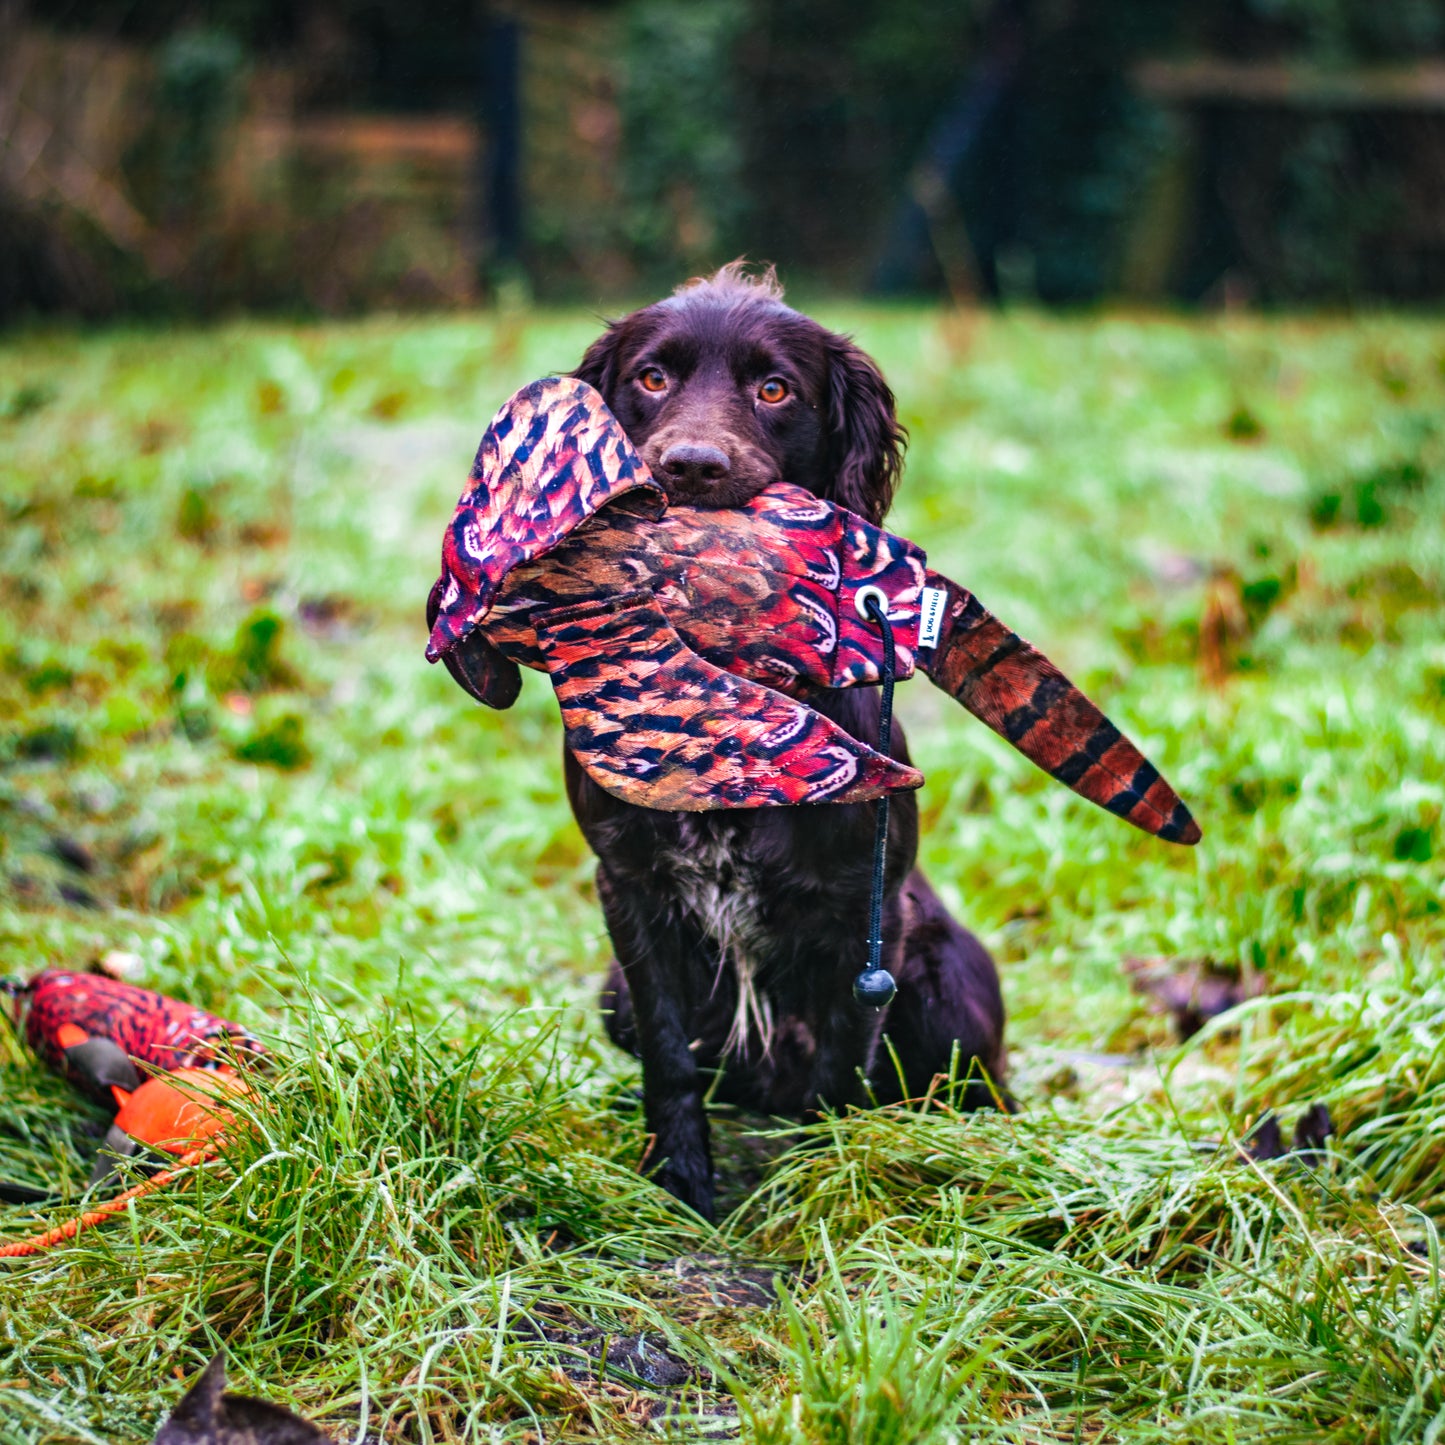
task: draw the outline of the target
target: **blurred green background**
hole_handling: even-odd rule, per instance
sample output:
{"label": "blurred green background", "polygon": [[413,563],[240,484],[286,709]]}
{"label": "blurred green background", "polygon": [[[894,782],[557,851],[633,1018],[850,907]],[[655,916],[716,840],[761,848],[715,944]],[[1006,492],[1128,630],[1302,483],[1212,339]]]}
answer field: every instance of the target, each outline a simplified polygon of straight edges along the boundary
{"label": "blurred green background", "polygon": [[62,0],[0,10],[0,312],[213,311],[252,307],[335,312],[536,297],[606,304],[639,297],[743,253],[777,263],[794,289],[1076,303],[1112,297],[1210,304],[1436,300],[1445,286],[1445,8],[1436,0],[1183,0],[1163,6],[1123,0],[510,0],[147,0]]}

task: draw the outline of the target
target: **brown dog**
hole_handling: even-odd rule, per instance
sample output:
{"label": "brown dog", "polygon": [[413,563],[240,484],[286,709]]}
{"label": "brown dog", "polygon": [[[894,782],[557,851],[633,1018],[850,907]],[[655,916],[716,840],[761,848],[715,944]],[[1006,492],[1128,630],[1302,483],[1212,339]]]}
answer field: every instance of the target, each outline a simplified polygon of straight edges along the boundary
{"label": "brown dog", "polygon": [[[897,979],[898,995],[882,1013],[855,1004],[850,983],[864,963],[875,804],[826,805],[700,813],[664,813],[625,804],[604,793],[567,754],[566,779],[573,812],[599,860],[598,888],[616,957],[603,996],[610,1036],[641,1059],[651,1164],[664,1187],[705,1217],[712,1217],[714,1185],[703,1094],[771,1114],[804,1115],[873,1098],[885,1103],[919,1093],[959,1055],[960,1071],[974,1073],[965,1100],[975,1106],[993,1101],[1004,1071],[1004,1014],[995,967],[978,940],[951,919],[917,868],[917,804],[913,793],[892,800],[884,907],[884,965]],[[615,323],[589,348],[576,375],[597,388],[670,498],[694,505],[736,506],[776,480],[794,483],[880,523],[894,494],[904,441],[890,390],[872,361],[850,341],[784,305],[773,274],[751,277],[735,264]],[[877,746],[880,702],[872,689],[821,692],[808,701],[856,737]],[[906,761],[906,742],[895,722],[891,752]]]}

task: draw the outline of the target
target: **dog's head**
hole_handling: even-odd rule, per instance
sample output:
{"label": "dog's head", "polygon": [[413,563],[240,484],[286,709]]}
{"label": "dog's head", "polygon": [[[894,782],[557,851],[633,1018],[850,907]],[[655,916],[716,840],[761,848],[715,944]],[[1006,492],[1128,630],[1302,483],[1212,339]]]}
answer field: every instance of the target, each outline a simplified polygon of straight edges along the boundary
{"label": "dog's head", "polygon": [[785,305],[773,270],[752,276],[735,262],[706,279],[689,282],[671,297],[614,321],[586,353],[575,375],[598,389],[657,479],[675,502],[718,507],[738,507],[774,481],[790,481],[879,523],[889,507],[900,471],[905,434],[897,419],[893,396],[875,364],[846,337],[830,331]]}

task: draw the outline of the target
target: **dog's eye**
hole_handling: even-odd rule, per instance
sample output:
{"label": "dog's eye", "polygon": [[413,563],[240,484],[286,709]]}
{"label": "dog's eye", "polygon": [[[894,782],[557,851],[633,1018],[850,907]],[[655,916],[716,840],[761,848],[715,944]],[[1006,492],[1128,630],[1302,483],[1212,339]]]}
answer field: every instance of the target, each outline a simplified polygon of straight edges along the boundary
{"label": "dog's eye", "polygon": [[784,400],[790,394],[787,384],[779,378],[770,378],[761,385],[758,392],[759,399],[770,404],[776,404]]}
{"label": "dog's eye", "polygon": [[653,393],[659,393],[667,389],[667,379],[665,373],[658,367],[649,367],[640,374],[638,380],[644,389]]}

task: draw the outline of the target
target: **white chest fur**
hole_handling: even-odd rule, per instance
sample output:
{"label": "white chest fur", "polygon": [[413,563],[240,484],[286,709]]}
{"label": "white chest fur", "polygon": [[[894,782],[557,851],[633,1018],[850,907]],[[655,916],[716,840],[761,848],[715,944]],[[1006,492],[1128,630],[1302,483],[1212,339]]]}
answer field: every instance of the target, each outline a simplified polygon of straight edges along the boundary
{"label": "white chest fur", "polygon": [[706,829],[689,830],[678,846],[661,851],[656,861],[657,872],[669,878],[680,908],[719,950],[715,989],[728,972],[736,982],[737,1004],[724,1052],[739,1052],[752,1034],[760,1041],[765,1057],[769,1051],[774,1028],[771,1006],[757,984],[757,962],[766,938],[755,866],[742,854],[737,836],[719,836]]}

